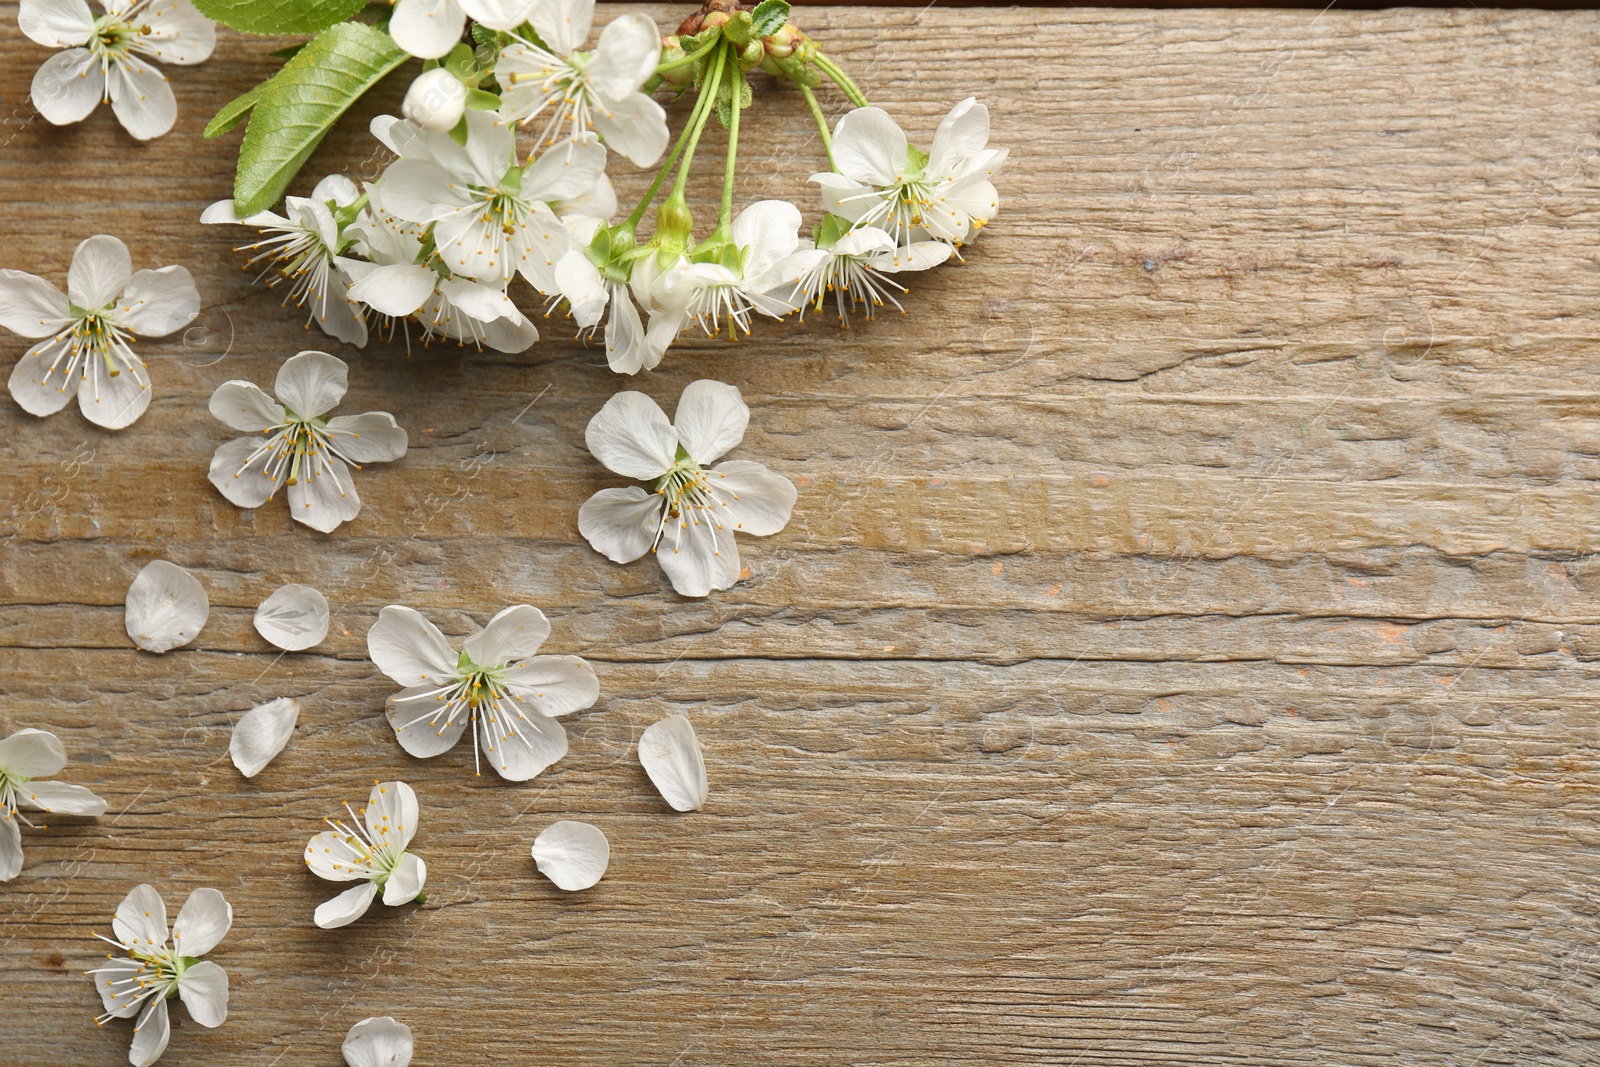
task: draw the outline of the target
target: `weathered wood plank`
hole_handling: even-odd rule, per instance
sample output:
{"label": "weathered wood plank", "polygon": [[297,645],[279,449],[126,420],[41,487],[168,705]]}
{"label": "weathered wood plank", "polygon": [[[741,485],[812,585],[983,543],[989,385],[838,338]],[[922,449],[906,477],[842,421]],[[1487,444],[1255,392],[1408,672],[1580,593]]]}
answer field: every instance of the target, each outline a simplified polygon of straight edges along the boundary
{"label": "weathered wood plank", "polygon": [[[1593,894],[1600,751],[1593,678],[1600,651],[1597,394],[1595,55],[1594,13],[812,8],[802,13],[881,101],[924,137],[954,100],[979,90],[995,110],[995,142],[1011,145],[1000,217],[959,265],[918,281],[901,315],[839,333],[825,320],[766,325],[743,347],[691,339],[654,374],[622,383],[553,319],[530,354],[347,349],[307,332],[238,269],[237,236],[194,223],[229,187],[232,143],[197,140],[209,111],[271,70],[270,42],[229,37],[207,66],[176,72],[179,132],[150,146],[130,143],[107,115],[53,131],[21,104],[42,51],[13,32],[15,4],[0,6],[0,244],[4,265],[60,277],[76,240],[103,229],[133,240],[141,263],[185,262],[207,305],[195,331],[147,347],[158,396],[136,428],[107,435],[70,413],[38,421],[0,403],[0,728],[52,727],[112,813],[25,833],[29,867],[0,893],[0,1050],[17,1062],[123,1063],[126,1026],[92,1027],[92,938],[131,883],[224,889],[238,921],[217,957],[233,974],[233,1017],[217,1032],[181,1022],[165,1063],[330,1063],[350,1022],[392,1013],[418,1029],[418,1063],[895,1065],[962,1063],[1567,1065],[1594,1060],[1600,1017]],[[583,423],[615,389],[642,388],[665,401],[706,375],[738,383],[754,409],[745,448],[803,486],[791,528],[745,545],[750,580],[704,603],[675,598],[650,563],[614,568],[578,539],[576,505],[610,479],[581,448]],[[569,721],[573,752],[527,787],[472,777],[466,749],[426,763],[402,755],[380,713],[390,686],[364,657],[364,632],[383,603],[411,602],[459,636],[518,599],[553,614],[552,650],[590,656],[602,680],[602,702]],[[311,344],[352,360],[352,405],[392,410],[413,434],[406,460],[362,473],[363,514],[329,538],[292,527],[281,505],[243,514],[214,496],[203,470],[225,431],[202,408],[223,379],[268,381],[281,358]],[[298,849],[323,817],[391,774],[422,793],[431,901],[325,934],[308,917],[328,888],[302,871]],[[119,608],[131,575],[157,555],[191,566],[211,590],[213,618],[194,649],[157,658],[128,649]],[[712,803],[695,817],[669,814],[635,762],[638,732],[673,709],[693,715],[711,762]],[[739,196],[810,197],[803,178],[822,164],[797,100],[781,97],[742,136],[753,169]],[[612,872],[593,892],[563,896],[536,875],[526,850],[539,829],[562,816],[594,820],[614,841]],[[291,579],[320,585],[335,606],[333,633],[316,652],[277,657],[249,626],[258,600]],[[229,725],[244,707],[287,692],[307,700],[295,741],[257,780],[241,781],[226,758]],[[372,178],[382,162],[358,123],[336,134],[312,165]]]}

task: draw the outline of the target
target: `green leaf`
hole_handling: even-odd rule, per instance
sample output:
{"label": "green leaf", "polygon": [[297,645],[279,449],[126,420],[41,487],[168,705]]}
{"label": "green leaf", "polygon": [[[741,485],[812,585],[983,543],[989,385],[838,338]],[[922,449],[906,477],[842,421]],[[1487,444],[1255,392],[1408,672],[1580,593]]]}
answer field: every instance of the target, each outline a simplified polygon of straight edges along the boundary
{"label": "green leaf", "polygon": [[502,101],[498,95],[481,89],[468,89],[465,105],[468,110],[496,111],[500,108]]}
{"label": "green leaf", "polygon": [[203,132],[205,138],[210,139],[229,132],[247,118],[259,99],[271,83],[269,78],[233,100],[222,108],[212,119]]}
{"label": "green leaf", "polygon": [[315,33],[351,18],[366,6],[366,0],[195,0],[195,5],[203,14],[234,29],[257,34],[286,34]]}
{"label": "green leaf", "polygon": [[384,32],[362,23],[346,22],[335,25],[314,39],[274,77],[256,102],[240,152],[235,188],[236,207],[241,215],[253,214],[275,203],[304,163],[341,115],[380,80],[406,62],[409,56]]}
{"label": "green leaf", "polygon": [[300,42],[275,51],[269,54],[275,57],[286,61],[292,58],[305,47],[306,42]]}
{"label": "green leaf", "polygon": [[753,36],[758,37],[766,37],[774,33],[787,23],[792,6],[784,0],[763,0],[754,9],[751,16],[753,21]]}

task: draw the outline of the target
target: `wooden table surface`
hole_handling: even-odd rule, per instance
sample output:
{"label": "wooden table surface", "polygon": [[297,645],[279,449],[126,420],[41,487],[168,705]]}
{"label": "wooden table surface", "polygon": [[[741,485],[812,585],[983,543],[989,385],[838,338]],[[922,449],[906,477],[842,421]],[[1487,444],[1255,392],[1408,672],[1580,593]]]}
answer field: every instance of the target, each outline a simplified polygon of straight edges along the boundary
{"label": "wooden table surface", "polygon": [[[959,265],[916,278],[907,313],[840,333],[825,319],[762,325],[747,344],[688,340],[655,373],[623,380],[553,319],[532,352],[347,350],[302,327],[239,270],[238,234],[198,226],[201,208],[229,192],[234,139],[198,140],[211,110],[270,70],[269,43],[226,34],[211,63],[171,72],[182,112],[176,133],[147,147],[128,140],[105,110],[77,128],[51,129],[23,101],[42,50],[23,39],[0,3],[0,247],[4,265],[62,279],[75,242],[101,230],[127,238],[139,266],[186,263],[205,305],[188,334],[145,346],[157,399],[133,429],[103,433],[71,410],[41,421],[1,402],[0,733],[31,725],[59,732],[73,757],[65,777],[106,795],[110,813],[25,833],[26,870],[0,889],[0,1061],[95,1067],[125,1062],[129,1025],[93,1026],[95,940],[128,887],[149,880],[175,905],[195,886],[221,888],[237,918],[214,958],[232,975],[231,1018],[216,1032],[179,1019],[164,1064],[331,1066],[353,1021],[390,1013],[415,1028],[420,1067],[451,1065],[1536,1065],[1600,1060],[1600,741],[1594,681],[1600,650],[1600,475],[1596,14],[1495,10],[1310,11],[811,8],[800,15],[923,141],[951,103],[980,92],[1007,146],[1001,214]],[[701,376],[737,383],[754,412],[744,449],[802,486],[789,529],[746,544],[747,581],[702,601],[673,596],[652,564],[612,566],[578,537],[576,507],[611,478],[583,449],[583,425],[614,390],[639,387],[668,403]],[[393,686],[366,658],[364,634],[383,604],[409,603],[459,637],[517,601],[540,605],[555,621],[547,650],[587,656],[603,684],[598,705],[569,719],[571,754],[530,784],[472,777],[468,750],[423,763],[402,754],[382,713]],[[291,525],[283,503],[241,513],[206,483],[210,451],[233,434],[204,411],[222,380],[269,382],[279,361],[306,346],[349,359],[355,409],[390,409],[413,434],[408,457],[363,474],[361,516],[328,537]],[[311,910],[336,890],[303,869],[304,840],[377,777],[409,780],[421,795],[430,901],[321,932]],[[129,647],[121,605],[132,575],[157,556],[191,568],[211,592],[211,620],[195,646],[157,658]],[[775,91],[745,126],[751,169],[738,194],[813,200],[803,178],[823,164],[797,98]],[[693,718],[707,753],[713,796],[701,814],[670,813],[637,765],[640,730],[674,710]],[[614,844],[610,874],[592,891],[563,895],[533,870],[531,838],[558,817],[594,821]],[[325,589],[336,617],[324,647],[280,657],[250,627],[255,605],[291,580]],[[238,712],[282,694],[306,703],[290,748],[254,781],[241,780],[226,752]],[[371,178],[380,163],[364,119],[396,104],[404,78],[330,141],[311,166]],[[720,146],[700,161],[713,189]]]}

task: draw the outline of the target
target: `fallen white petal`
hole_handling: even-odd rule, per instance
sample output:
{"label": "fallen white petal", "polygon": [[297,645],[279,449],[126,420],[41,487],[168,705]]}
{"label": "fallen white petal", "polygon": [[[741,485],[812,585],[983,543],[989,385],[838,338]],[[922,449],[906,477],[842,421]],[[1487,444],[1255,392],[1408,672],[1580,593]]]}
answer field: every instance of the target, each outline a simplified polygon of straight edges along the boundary
{"label": "fallen white petal", "polygon": [[537,836],[532,848],[532,855],[539,870],[561,889],[569,891],[583,890],[595,885],[604,874],[609,862],[610,849],[608,840],[598,828],[583,822],[564,820],[555,823]]}
{"label": "fallen white petal", "polygon": [[136,576],[128,591],[125,610],[125,629],[138,648],[161,654],[194,640],[209,617],[209,601],[201,584],[186,570],[166,560],[154,560]]}
{"label": "fallen white petal", "polygon": [[675,714],[653,724],[644,730],[639,743],[639,759],[651,780],[666,801],[677,811],[699,810],[708,796],[707,778],[702,752],[692,725],[684,715]]}
{"label": "fallen white petal", "polygon": [[263,638],[275,646],[288,651],[299,651],[313,647],[325,640],[329,627],[329,609],[326,597],[317,589],[303,584],[287,584],[275,591],[258,608],[254,617],[254,626]]}
{"label": "fallen white petal", "polygon": [[412,1059],[414,1044],[410,1028],[388,1016],[364,1019],[351,1028],[342,1046],[343,1055],[348,1067],[406,1067]]}
{"label": "fallen white petal", "polygon": [[243,714],[233,728],[230,751],[233,763],[246,778],[254,777],[284,749],[291,736],[301,710],[300,700],[292,698],[279,698],[253,708]]}

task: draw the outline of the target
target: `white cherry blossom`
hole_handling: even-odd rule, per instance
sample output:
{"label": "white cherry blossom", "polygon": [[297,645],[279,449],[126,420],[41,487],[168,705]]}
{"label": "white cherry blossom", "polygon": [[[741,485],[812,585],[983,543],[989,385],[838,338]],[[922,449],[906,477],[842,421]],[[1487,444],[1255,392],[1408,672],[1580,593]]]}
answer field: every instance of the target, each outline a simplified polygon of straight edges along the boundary
{"label": "white cherry blossom", "polygon": [[671,423],[653,399],[640,392],[619,392],[588,422],[585,439],[592,454],[614,472],[650,483],[650,492],[637,486],[601,489],[579,508],[579,529],[594,549],[615,562],[627,563],[653,551],[678,594],[703,597],[713,590],[727,589],[740,579],[741,567],[735,532],[767,537],[787,525],[797,493],[792,483],[756,462],[735,459],[707,467],[742,440],[750,414],[736,387],[705,379],[686,386]]}
{"label": "white cherry blossom", "polygon": [[386,411],[328,418],[347,390],[347,364],[327,353],[307,351],[285,360],[276,377],[275,399],[250,382],[234,379],[219,386],[210,400],[211,415],[232,428],[252,434],[220,445],[210,463],[209,480],[232,503],[243,508],[258,508],[273,497],[280,486],[286,485],[292,519],[325,533],[356,516],[361,506],[350,471],[365,463],[394,461],[406,455],[407,434]]}
{"label": "white cherry blossom", "polygon": [[11,880],[19,874],[23,863],[20,824],[35,825],[19,813],[19,807],[55,814],[75,816],[97,816],[105,813],[107,802],[85,787],[45,780],[59,774],[67,762],[65,748],[53,732],[23,728],[0,742],[0,882]]}
{"label": "white cherry blossom", "polygon": [[175,996],[181,999],[195,1023],[210,1028],[220,1026],[226,1020],[229,989],[227,971],[212,961],[198,959],[216,947],[232,926],[232,908],[218,890],[205,888],[191,892],[172,927],[169,947],[165,903],[149,884],[141,884],[129,892],[117,909],[113,924],[115,939],[95,935],[124,951],[125,957],[108,955],[108,964],[85,973],[92,975],[106,1011],[95,1021],[102,1024],[114,1018],[137,1018],[128,1060],[136,1067],[147,1067],[161,1056],[171,1038],[167,1001]]}
{"label": "white cherry blossom", "polygon": [[645,14],[623,14],[606,24],[593,51],[580,51],[591,32],[594,0],[537,0],[527,17],[540,40],[517,39],[502,51],[494,71],[503,88],[500,115],[505,121],[532,124],[543,120],[537,144],[547,149],[566,139],[581,143],[590,132],[597,133],[607,146],[642,168],[656,164],[670,136],[663,107],[640,90],[659,64],[661,42],[657,27]]}
{"label": "white cherry blossom", "polygon": [[346,226],[360,219],[365,211],[354,208],[361,200],[360,190],[344,175],[331,175],[320,181],[309,198],[285,197],[285,216],[269,210],[242,218],[237,215],[233,199],[220,201],[208,207],[199,220],[206,224],[231,224],[258,228],[263,239],[234,249],[254,253],[246,268],[264,264],[257,280],[270,275],[269,288],[287,281],[289,287],[284,300],[305,309],[326,333],[349,344],[364,346],[369,336],[363,309],[348,296],[351,279],[337,260],[349,242],[340,223],[341,216],[349,217]]}
{"label": "white cherry blossom", "polygon": [[428,59],[443,57],[461,40],[468,18],[496,30],[511,30],[526,19],[531,0],[396,0],[388,28],[396,43],[407,52],[419,58]]}
{"label": "white cherry blossom", "polygon": [[811,180],[821,186],[824,209],[856,223],[885,229],[901,246],[929,238],[959,246],[996,215],[999,197],[991,180],[1006,158],[1008,149],[988,149],[989,119],[987,108],[972,97],[957,104],[942,120],[926,155],[910,145],[904,132],[884,110],[874,107],[859,108],[840,118],[831,144],[837,171],[814,174]]}
{"label": "white cherry blossom", "polygon": [[628,282],[620,277],[609,275],[592,261],[588,247],[601,223],[595,218],[576,214],[562,218],[572,239],[572,246],[556,263],[554,273],[555,286],[569,305],[580,334],[593,333],[602,318],[606,320],[603,336],[608,364],[613,371],[630,375],[659,365],[664,350],[650,345],[640,312],[633,300]]}
{"label": "white cherry blossom", "polygon": [[866,319],[874,318],[876,308],[889,304],[904,312],[894,292],[905,293],[907,288],[887,275],[925,270],[945,262],[954,252],[951,244],[930,240],[917,241],[905,246],[898,245],[890,234],[876,226],[858,226],[840,235],[832,244],[822,248],[827,257],[814,265],[801,281],[793,297],[794,303],[820,311],[830,293],[834,297],[840,324],[848,329],[852,308],[863,308]]}
{"label": "white cherry blossom", "polygon": [[517,782],[530,779],[567,754],[567,734],[556,718],[592,706],[599,694],[598,681],[588,663],[572,655],[534,655],[551,631],[543,612],[526,604],[509,607],[496,614],[484,629],[465,640],[458,654],[433,624],[410,607],[387,605],[368,634],[369,655],[382,671],[405,689],[388,700],[387,715],[402,747],[415,758],[431,758],[450,750],[471,727],[476,767],[486,760],[501,777]]}
{"label": "white cherry blossom", "polygon": [[210,57],[215,45],[215,24],[196,10],[190,0],[98,0],[105,13],[97,17],[85,0],[21,0],[17,17],[22,31],[32,40],[47,47],[65,48],[40,67],[32,80],[31,97],[33,104],[50,123],[61,125],[82,121],[102,102],[109,102],[118,120],[132,137],[143,140],[162,136],[173,127],[177,113],[176,100],[165,75],[149,59],[180,65],[196,65]]}
{"label": "white cherry blossom", "polygon": [[327,819],[330,829],[311,837],[303,856],[312,873],[325,880],[361,883],[317,907],[314,918],[317,926],[329,930],[347,925],[364,915],[381,891],[383,903],[393,907],[420,900],[426,878],[426,863],[407,849],[417,829],[420,811],[415,791],[403,781],[376,782],[359,817],[345,805],[351,821]]}
{"label": "white cherry blossom", "polygon": [[151,404],[150,381],[144,364],[130,347],[137,335],[156,337],[169,335],[193,321],[200,311],[200,297],[189,272],[182,265],[134,272],[128,247],[114,236],[96,235],[78,245],[69,270],[66,294],[41,278],[15,270],[0,270],[0,325],[26,338],[46,338],[21,357],[10,375],[9,387],[14,400],[31,415],[44,416],[60,410],[75,396],[86,419],[108,429],[121,429],[135,422]]}
{"label": "white cherry blossom", "polygon": [[685,257],[663,271],[648,273],[649,257],[637,264],[632,283],[641,303],[652,310],[646,344],[664,351],[682,330],[691,324],[698,325],[709,337],[725,328],[730,339],[749,332],[753,312],[779,318],[796,310],[792,298],[804,277],[826,255],[812,246],[802,247],[798,232],[802,215],[793,204],[775,199],[753,203],[736,216],[731,225],[731,241],[738,251],[738,269],[721,262],[697,262]]}

